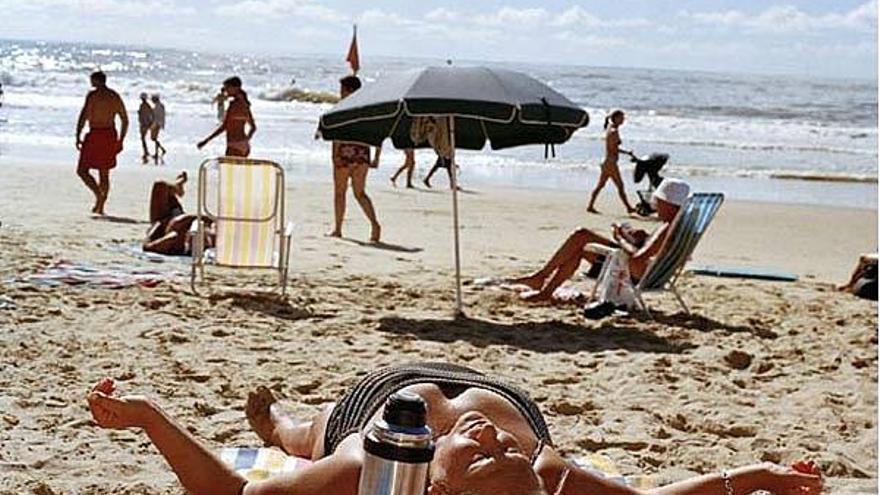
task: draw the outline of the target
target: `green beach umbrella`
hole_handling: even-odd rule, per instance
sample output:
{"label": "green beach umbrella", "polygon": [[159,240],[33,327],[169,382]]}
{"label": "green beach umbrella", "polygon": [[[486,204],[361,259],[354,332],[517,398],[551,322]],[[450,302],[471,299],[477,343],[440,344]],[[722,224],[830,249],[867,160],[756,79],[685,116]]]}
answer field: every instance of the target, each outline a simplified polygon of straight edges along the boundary
{"label": "green beach umbrella", "polygon": [[547,85],[523,73],[499,68],[446,66],[421,68],[388,75],[350,95],[321,116],[318,131],[322,139],[353,142],[379,146],[388,138],[397,149],[433,147],[437,140],[413,140],[418,128],[429,118],[443,124],[442,129],[447,132],[444,148],[437,151],[451,159],[456,289],[456,310],[459,315],[462,311],[457,186],[454,149],[481,150],[487,143],[496,150],[525,145],[543,144],[547,150],[568,140],[576,130],[587,125],[590,120],[587,112]]}

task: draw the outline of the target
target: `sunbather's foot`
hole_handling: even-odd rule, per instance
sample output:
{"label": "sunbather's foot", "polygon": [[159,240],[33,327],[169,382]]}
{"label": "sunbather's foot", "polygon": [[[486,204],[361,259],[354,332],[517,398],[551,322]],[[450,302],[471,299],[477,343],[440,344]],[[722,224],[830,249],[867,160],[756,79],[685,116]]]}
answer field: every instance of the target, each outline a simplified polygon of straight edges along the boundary
{"label": "sunbather's foot", "polygon": [[257,390],[248,394],[245,410],[247,419],[253,430],[264,442],[268,446],[281,446],[279,431],[285,428],[291,428],[296,425],[293,420],[281,412],[275,397],[268,388],[260,385]]}
{"label": "sunbather's foot", "polygon": [[509,284],[524,285],[534,290],[540,290],[543,285],[544,278],[537,275],[530,275],[530,276],[518,278],[510,279],[506,280]]}
{"label": "sunbather's foot", "polygon": [[325,234],[326,237],[330,237],[341,238],[342,234],[341,230],[335,229]]}
{"label": "sunbather's foot", "polygon": [[427,188],[431,188],[430,181],[429,183],[428,179],[424,179],[423,182],[423,183]]}
{"label": "sunbather's foot", "polygon": [[377,223],[372,226],[370,240],[371,243],[378,243],[380,242],[381,232],[381,226]]}
{"label": "sunbather's foot", "polygon": [[552,300],[552,293],[548,293],[545,291],[533,290],[531,291],[527,291],[520,294],[520,298],[525,302],[533,303],[546,302]]}
{"label": "sunbather's foot", "polygon": [[390,181],[394,187],[397,187],[396,182],[396,177],[392,177],[391,176]]}
{"label": "sunbather's foot", "polygon": [[599,214],[601,213],[597,210],[596,210],[594,206],[588,206],[586,210],[588,213]]}
{"label": "sunbather's foot", "polygon": [[414,187],[413,183],[412,182],[408,182],[406,186],[406,188],[411,189],[415,188]]}

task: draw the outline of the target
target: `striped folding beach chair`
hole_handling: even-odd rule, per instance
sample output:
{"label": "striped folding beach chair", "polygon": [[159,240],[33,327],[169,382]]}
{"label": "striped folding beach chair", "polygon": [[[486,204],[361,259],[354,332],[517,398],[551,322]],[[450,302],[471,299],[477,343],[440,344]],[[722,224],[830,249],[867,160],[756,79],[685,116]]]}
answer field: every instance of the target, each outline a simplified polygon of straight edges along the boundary
{"label": "striped folding beach chair", "polygon": [[[223,267],[272,269],[278,271],[278,281],[282,294],[286,292],[292,224],[285,221],[285,202],[284,173],[281,166],[271,161],[233,157],[223,157],[205,160],[200,166],[198,184],[198,217],[193,238],[193,258],[191,284],[195,292],[197,275],[204,279],[204,267],[208,263]],[[214,248],[207,249],[212,237]],[[213,228],[213,237],[209,232]]]}
{"label": "striped folding beach chair", "polygon": [[[658,255],[652,260],[643,276],[633,289],[636,301],[640,308],[650,316],[652,316],[643,298],[643,293],[668,290],[673,293],[683,310],[689,314],[689,310],[683,299],[676,289],[675,284],[696,247],[724,200],[723,193],[695,193],[684,204],[670,227],[670,231]],[[590,244],[587,248],[600,254],[609,254],[606,246]],[[599,279],[604,275],[605,265]]]}

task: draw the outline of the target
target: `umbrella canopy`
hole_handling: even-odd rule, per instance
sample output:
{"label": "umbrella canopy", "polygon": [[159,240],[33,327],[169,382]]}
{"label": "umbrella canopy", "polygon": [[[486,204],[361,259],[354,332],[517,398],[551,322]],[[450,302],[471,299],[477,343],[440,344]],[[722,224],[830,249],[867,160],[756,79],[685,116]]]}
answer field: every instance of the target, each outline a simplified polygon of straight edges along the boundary
{"label": "umbrella canopy", "polygon": [[[449,155],[452,192],[456,294],[456,315],[462,314],[458,195],[455,149],[480,150],[488,140],[494,150],[529,144],[557,145],[568,140],[574,131],[587,125],[589,120],[588,113],[548,86],[524,74],[509,70],[478,67],[428,67],[388,76],[348,96],[320,118],[319,133],[323,139],[357,142],[379,147],[389,137],[395,147],[401,149],[435,146],[438,154]],[[427,116],[443,125],[434,127],[433,138],[413,142],[413,126],[417,124],[416,135],[421,136]]]}
{"label": "umbrella canopy", "polygon": [[550,87],[525,74],[504,69],[477,67],[428,67],[389,75],[378,82],[367,86],[344,99],[321,117],[318,131],[324,139],[350,141],[379,146],[388,137],[398,149],[428,147],[427,143],[413,143],[410,133],[414,118],[433,116],[454,117],[455,148],[477,150],[484,148],[486,140],[495,150],[530,144],[559,144],[567,141],[575,130],[588,124],[589,118],[587,112]]}

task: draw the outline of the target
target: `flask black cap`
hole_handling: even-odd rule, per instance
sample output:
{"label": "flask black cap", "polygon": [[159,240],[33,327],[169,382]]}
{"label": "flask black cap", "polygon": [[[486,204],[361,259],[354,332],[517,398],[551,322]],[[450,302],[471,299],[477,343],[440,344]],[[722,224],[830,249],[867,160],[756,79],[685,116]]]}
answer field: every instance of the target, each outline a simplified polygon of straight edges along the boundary
{"label": "flask black cap", "polygon": [[422,398],[416,394],[399,390],[390,396],[385,405],[383,415],[383,419],[387,424],[410,428],[424,427],[426,424],[426,404]]}

